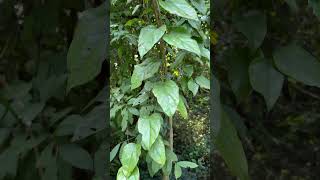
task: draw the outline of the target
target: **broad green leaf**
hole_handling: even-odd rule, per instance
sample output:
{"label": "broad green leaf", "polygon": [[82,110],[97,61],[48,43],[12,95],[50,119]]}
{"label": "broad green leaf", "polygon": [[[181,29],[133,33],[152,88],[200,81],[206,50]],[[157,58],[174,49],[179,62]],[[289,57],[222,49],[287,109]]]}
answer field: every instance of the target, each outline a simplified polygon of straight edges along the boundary
{"label": "broad green leaf", "polygon": [[107,175],[106,172],[107,167],[108,169],[108,162],[105,160],[108,158],[108,154],[106,152],[108,148],[107,147],[107,143],[101,143],[97,151],[95,152],[94,157],[94,166],[95,176],[102,178],[100,179],[105,179]]}
{"label": "broad green leaf", "polygon": [[93,161],[89,153],[85,150],[79,146],[74,144],[66,144],[59,147],[59,154],[63,160],[71,164],[72,166],[83,169],[92,170],[93,168]]}
{"label": "broad green leaf", "polygon": [[249,75],[251,84],[253,88],[253,89],[262,94],[264,98],[268,108],[268,110],[272,110],[271,109],[277,100],[281,93],[282,88],[284,80],[284,76],[275,69],[270,61],[266,59],[256,59],[258,60],[252,62],[249,68]]}
{"label": "broad green leaf", "polygon": [[193,94],[194,97],[197,93],[199,88],[199,85],[196,83],[195,83],[193,79],[190,79],[188,82],[188,88]]}
{"label": "broad green leaf", "polygon": [[206,1],[204,0],[194,0],[190,1],[193,6],[200,12],[204,15],[206,14],[209,8],[209,7],[208,3],[206,6]]}
{"label": "broad green leaf", "polygon": [[205,77],[201,75],[201,76],[196,77],[195,82],[196,80],[196,82],[201,88],[210,89],[210,81]]}
{"label": "broad green leaf", "polygon": [[159,41],[164,34],[166,30],[166,26],[164,25],[159,28],[158,28],[153,25],[149,25],[141,29],[138,42],[138,50],[141,57],[141,60],[145,54],[150,50],[152,49],[155,44]]}
{"label": "broad green leaf", "polygon": [[186,65],[182,67],[183,71],[186,73],[187,77],[191,77],[194,71],[194,70],[192,65]]}
{"label": "broad green leaf", "polygon": [[257,49],[262,43],[264,39],[267,32],[267,22],[265,14],[261,12],[255,11],[253,11],[246,14],[239,16],[235,16],[237,17],[234,21],[234,23],[237,29],[242,33],[243,33],[248,40],[251,47],[255,49]]}
{"label": "broad green leaf", "polygon": [[175,153],[171,150],[167,148],[166,149],[166,162],[162,169],[163,174],[167,175],[168,177],[171,174],[172,170],[172,166],[173,162],[179,161],[178,160],[178,159]]}
{"label": "broad green leaf", "polygon": [[152,177],[163,167],[157,163],[154,161],[153,161],[151,157],[147,154],[146,156],[147,168],[148,166],[148,171],[151,177]]}
{"label": "broad green leaf", "polygon": [[139,180],[140,178],[139,168],[137,166],[131,174],[127,176],[126,174],[126,170],[122,167],[120,168],[119,169],[117,175],[117,180]]}
{"label": "broad green leaf", "polygon": [[245,124],[245,119],[240,116],[234,109],[228,106],[224,105],[223,108],[226,113],[227,113],[230,120],[234,125],[237,130],[237,131],[239,135],[242,139],[247,139],[248,137],[248,130]]}
{"label": "broad green leaf", "polygon": [[173,14],[189,19],[198,20],[197,12],[195,10],[186,0],[159,0],[159,2],[160,6],[172,14]]}
{"label": "broad green leaf", "polygon": [[175,178],[177,179],[181,177],[182,173],[181,167],[177,164],[175,164],[175,171],[174,169]]}
{"label": "broad green leaf", "polygon": [[149,150],[157,138],[159,134],[161,126],[162,118],[160,114],[156,113],[155,113],[150,116],[143,116],[139,118],[138,123],[138,130],[141,135],[142,133],[142,146],[145,150]]}
{"label": "broad green leaf", "polygon": [[106,105],[102,105],[104,104],[97,106],[88,113],[82,118],[85,120],[80,123],[78,123],[76,128],[75,129],[72,139],[72,141],[75,141],[86,138],[87,137],[97,133],[105,129],[107,126],[105,119],[100,117],[107,117],[107,110]]}
{"label": "broad green leaf", "polygon": [[77,125],[83,122],[83,118],[79,115],[70,115],[62,121],[56,129],[54,134],[57,136],[63,136],[72,135],[74,132]]}
{"label": "broad green leaf", "polygon": [[222,157],[225,161],[229,168],[231,172],[241,180],[249,180],[248,167],[246,158],[241,141],[238,137],[236,130],[231,122],[228,117],[227,114],[222,111],[222,118],[220,122],[220,129],[218,134],[216,138],[214,138],[214,144],[217,149]]}
{"label": "broad green leaf", "polygon": [[154,87],[152,91],[155,96],[156,97],[159,104],[163,110],[165,114],[169,116],[170,117],[172,117],[176,111],[179,103],[179,89],[175,82],[171,80],[167,80],[164,82],[157,82],[154,86]]}
{"label": "broad green leaf", "polygon": [[161,137],[159,135],[157,139],[154,143],[151,148],[148,152],[148,154],[154,161],[162,166],[164,165],[166,161],[166,157],[165,146]]}
{"label": "broad green leaf", "polygon": [[107,3],[103,3],[102,5],[96,8],[89,9],[83,12],[80,17],[77,25],[73,39],[68,52],[67,59],[68,74],[67,91],[68,92],[74,87],[84,84],[92,80],[100,72],[102,64],[106,57],[107,47],[107,40],[106,42],[107,33],[106,29],[108,12],[106,8]]}
{"label": "broad green leaf", "polygon": [[[141,152],[141,146],[137,144],[133,143],[129,143],[124,146],[122,152],[121,150],[120,159],[121,163],[124,170],[130,174],[131,174],[137,165],[138,163]],[[127,175],[129,174],[125,173],[126,176],[129,176]]]}
{"label": "broad green leaf", "polygon": [[206,48],[202,46],[200,46],[200,48],[201,56],[207,58],[209,61],[210,59],[210,50],[209,50]]}
{"label": "broad green leaf", "polygon": [[114,159],[118,152],[120,147],[121,143],[118,144],[111,150],[110,155],[110,162]]}
{"label": "broad green leaf", "polygon": [[183,168],[197,168],[198,166],[198,165],[192,162],[186,161],[180,161],[176,163],[178,164],[178,165]]}
{"label": "broad green leaf", "polygon": [[6,176],[4,175],[9,175],[15,177],[17,172],[18,162],[19,156],[10,148],[8,148],[0,154],[0,178]]}
{"label": "broad green leaf", "polygon": [[318,0],[308,0],[308,4],[311,8],[312,6],[313,12],[320,20],[320,1]]}
{"label": "broad green leaf", "polygon": [[320,62],[314,57],[305,50],[297,45],[291,44],[290,45],[283,47],[278,48],[274,53],[274,61],[277,68],[284,74],[290,77],[307,85],[320,87]]}
{"label": "broad green leaf", "polygon": [[180,113],[181,115],[184,119],[188,119],[188,114],[187,109],[185,105],[184,99],[181,94],[179,97],[179,103],[177,109]]}
{"label": "broad green leaf", "polygon": [[249,74],[248,70],[250,62],[249,56],[247,50],[248,49],[232,49],[230,50],[225,52],[228,74],[228,80],[232,90],[234,93],[237,99],[238,103],[242,102],[244,99],[248,97],[251,92],[251,87],[249,78]]}
{"label": "broad green leaf", "polygon": [[166,33],[163,37],[164,41],[173,46],[175,46],[179,48],[196,54],[201,57],[201,53],[200,48],[196,40],[192,39],[190,34],[185,30],[181,28],[175,28],[167,34]]}
{"label": "broad green leaf", "polygon": [[134,70],[131,79],[131,89],[134,89],[138,87],[142,84],[142,81],[147,79],[153,76],[158,70],[161,64],[161,61],[156,59],[149,58],[145,60],[140,64],[134,66]]}
{"label": "broad green leaf", "polygon": [[53,152],[53,143],[51,143],[42,151],[37,165],[44,169],[43,179],[53,180],[57,180],[58,179],[57,172],[58,172],[56,156]]}

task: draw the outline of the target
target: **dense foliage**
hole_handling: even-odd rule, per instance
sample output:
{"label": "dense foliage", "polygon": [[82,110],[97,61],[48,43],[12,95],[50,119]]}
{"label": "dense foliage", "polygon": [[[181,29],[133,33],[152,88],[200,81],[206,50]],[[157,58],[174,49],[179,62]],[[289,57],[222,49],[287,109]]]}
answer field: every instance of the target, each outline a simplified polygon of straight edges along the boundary
{"label": "dense foliage", "polygon": [[110,153],[112,165],[117,167],[116,172],[117,179],[140,179],[143,168],[146,164],[150,177],[156,176],[161,172],[164,179],[169,179],[170,174],[174,171],[174,177],[178,179],[182,174],[181,168],[195,168],[199,166],[195,163],[178,158],[173,149],[173,124],[177,118],[177,111],[183,119],[188,119],[188,106],[187,99],[197,95],[199,91],[206,91],[210,90],[209,75],[209,61],[210,57],[208,32],[209,16],[209,2],[202,0],[193,0],[189,1],[183,0],[146,0],[142,1],[130,0],[113,0],[111,11],[111,65],[112,73],[111,80],[110,109],[111,126],[113,130],[112,134],[117,135],[118,140]]}
{"label": "dense foliage", "polygon": [[106,4],[101,5],[101,1],[50,0],[17,1],[13,0],[0,0],[0,128],[0,179],[7,180],[68,180],[75,179],[80,180],[105,179],[107,156],[108,151],[104,143],[106,132],[106,105],[107,93],[106,88],[107,70],[101,70],[106,57],[106,39],[107,15]]}
{"label": "dense foliage", "polygon": [[[320,80],[319,21],[320,5],[319,1],[311,0],[307,1],[293,0],[263,1],[257,0],[216,0],[213,6],[215,8],[213,17],[215,24],[213,28],[218,36],[218,43],[214,49],[215,53],[214,65],[212,69],[214,76],[211,80],[213,84],[213,138],[215,147],[228,166],[231,173],[242,180],[253,179],[318,179],[319,163],[314,157],[318,157],[319,139],[315,137],[319,135],[319,122],[317,122],[319,115],[319,95]],[[217,173],[212,172],[217,179],[227,179],[219,169],[220,164],[216,163],[214,167]]]}

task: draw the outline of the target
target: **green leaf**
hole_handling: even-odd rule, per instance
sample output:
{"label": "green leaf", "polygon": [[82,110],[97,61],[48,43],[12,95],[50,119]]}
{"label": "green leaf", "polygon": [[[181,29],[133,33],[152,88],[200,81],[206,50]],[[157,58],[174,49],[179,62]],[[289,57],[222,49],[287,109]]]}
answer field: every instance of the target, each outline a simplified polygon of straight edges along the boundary
{"label": "green leaf", "polygon": [[87,137],[97,133],[105,129],[107,126],[105,119],[100,117],[107,117],[107,110],[106,105],[102,105],[104,104],[97,106],[82,118],[85,120],[80,123],[78,123],[73,135],[72,140],[73,141],[75,141],[86,138]]}
{"label": "green leaf", "polygon": [[140,178],[139,168],[137,166],[134,170],[130,175],[126,175],[127,172],[126,171],[122,166],[118,171],[117,176],[117,180],[139,180]]}
{"label": "green leaf", "polygon": [[138,123],[138,130],[141,135],[142,133],[142,146],[145,150],[149,150],[157,138],[159,134],[161,126],[162,120],[163,122],[161,115],[157,113],[155,113],[150,116],[143,116],[139,118]]}
{"label": "green leaf", "polygon": [[102,5],[97,8],[88,9],[82,13],[78,22],[73,39],[68,52],[67,59],[68,75],[67,92],[69,92],[72,88],[86,83],[93,79],[97,76],[101,69],[102,64],[106,57],[107,47],[107,40],[106,42],[107,33],[106,29],[108,12],[106,8],[107,3],[103,3]]}
{"label": "green leaf", "polygon": [[196,40],[192,39],[190,34],[185,30],[181,28],[175,28],[169,33],[164,35],[163,37],[164,41],[173,46],[175,46],[179,48],[196,54],[201,57],[201,53],[200,48]]}
{"label": "green leaf", "polygon": [[118,144],[114,147],[110,153],[110,162],[114,159],[118,152],[120,147],[121,143]]}
{"label": "green leaf", "polygon": [[178,164],[178,165],[183,168],[197,168],[198,166],[198,165],[192,162],[186,161],[180,161],[176,163]]}
{"label": "green leaf", "polygon": [[157,73],[159,68],[161,64],[161,61],[156,59],[148,58],[140,64],[134,66],[134,70],[131,79],[131,89],[134,89],[139,87],[142,83],[142,81],[143,81],[151,77],[156,73]]}
{"label": "green leaf", "polygon": [[274,61],[277,68],[284,74],[291,77],[296,80],[301,82],[307,85],[320,87],[320,62],[314,57],[305,50],[297,45],[291,44],[290,45],[283,47],[278,48],[274,53]]}
{"label": "green leaf", "polygon": [[55,132],[55,135],[58,136],[63,136],[72,135],[74,133],[75,129],[79,123],[83,122],[83,118],[79,115],[70,115],[61,122],[57,128]]}
{"label": "green leaf", "polygon": [[151,50],[154,45],[159,41],[164,34],[166,30],[166,26],[164,25],[159,28],[156,27],[152,25],[150,25],[141,29],[138,42],[138,50],[141,57],[141,60],[145,54],[150,50]]}
{"label": "green leaf", "polygon": [[59,154],[63,160],[67,162],[73,166],[78,168],[83,169],[92,170],[93,168],[93,161],[89,153],[85,150],[79,146],[74,144],[64,144],[66,145],[62,145],[59,149]]}
{"label": "green leaf", "polygon": [[179,103],[177,109],[180,113],[181,115],[184,119],[188,119],[188,113],[185,105],[184,98],[184,96],[183,98],[181,94],[179,97]]}
{"label": "green leaf", "polygon": [[41,153],[41,155],[38,162],[38,166],[45,169],[42,180],[43,179],[46,180],[46,179],[51,180],[57,180],[58,178],[58,170],[56,156],[53,152],[53,143],[50,143]]}
{"label": "green leaf", "polygon": [[196,80],[196,82],[201,88],[210,89],[210,81],[205,77],[201,75],[201,76],[196,77],[195,82]]}
{"label": "green leaf", "polygon": [[214,144],[221,155],[225,161],[233,175],[234,175],[240,178],[240,180],[249,180],[248,167],[246,158],[241,141],[238,137],[236,130],[231,122],[228,117],[227,114],[222,111],[222,118],[220,122],[220,129],[218,134],[216,138],[214,138]]}
{"label": "green leaf", "polygon": [[164,82],[159,82],[155,83],[154,87],[152,91],[161,107],[163,109],[164,113],[170,117],[172,117],[177,109],[177,107],[179,103],[179,89],[175,82],[171,80],[168,80]]}
{"label": "green leaf", "polygon": [[167,148],[166,149],[166,162],[162,169],[163,174],[167,175],[168,176],[170,175],[172,170],[172,166],[173,162],[179,161],[178,160],[178,159],[175,153],[171,150]]}
{"label": "green leaf", "polygon": [[129,143],[124,146],[122,152],[121,150],[120,159],[123,168],[127,173],[124,174],[127,176],[132,173],[136,166],[137,166],[141,152],[141,146],[137,144],[133,143]]}
{"label": "green leaf", "polygon": [[265,14],[262,13],[257,11],[253,11],[241,16],[235,16],[237,17],[234,21],[236,28],[242,33],[243,33],[248,40],[251,47],[255,49],[259,47],[262,43],[265,37],[267,30],[267,22]]}
{"label": "green leaf", "polygon": [[251,85],[252,85],[253,89],[262,94],[266,102],[269,111],[270,110],[271,110],[281,93],[281,90],[283,85],[284,79],[283,75],[276,70],[273,66],[271,62],[266,59],[256,59],[258,60],[252,62],[249,68],[249,73]]}
{"label": "green leaf", "polygon": [[17,172],[18,160],[18,154],[16,154],[10,147],[3,152],[1,153],[0,158],[0,178],[6,175],[9,175],[15,177]]}
{"label": "green leaf", "polygon": [[177,164],[175,164],[175,171],[174,169],[175,178],[177,179],[181,177],[182,173],[181,167]]}
{"label": "green leaf", "polygon": [[183,71],[186,73],[187,77],[191,77],[193,73],[194,70],[192,65],[186,65],[182,67]]}
{"label": "green leaf", "polygon": [[226,54],[226,60],[225,58],[228,68],[228,80],[232,90],[234,93],[237,99],[238,103],[242,102],[244,99],[248,97],[251,92],[251,87],[249,78],[249,74],[248,70],[250,62],[249,56],[247,50],[248,49],[232,49],[230,50],[225,52]]}
{"label": "green leaf", "polygon": [[154,161],[162,166],[164,165],[166,161],[166,157],[165,146],[163,142],[161,137],[159,135],[157,139],[154,143],[151,148],[148,152],[148,154]]}
{"label": "green leaf", "polygon": [[172,14],[173,14],[189,19],[198,20],[197,12],[195,10],[187,1],[183,0],[159,0],[159,2],[160,6]]}
{"label": "green leaf", "polygon": [[194,97],[197,93],[199,88],[199,85],[196,83],[195,83],[193,79],[190,79],[188,82],[188,88],[193,94]]}
{"label": "green leaf", "polygon": [[308,0],[308,4],[311,8],[312,6],[313,12],[320,20],[320,1],[318,0]]}
{"label": "green leaf", "polygon": [[108,148],[106,143],[102,143],[97,151],[95,152],[94,157],[94,164],[95,176],[102,178],[100,179],[105,179],[107,175],[106,170],[108,167],[108,162],[105,160],[108,158],[108,154],[106,152]]}

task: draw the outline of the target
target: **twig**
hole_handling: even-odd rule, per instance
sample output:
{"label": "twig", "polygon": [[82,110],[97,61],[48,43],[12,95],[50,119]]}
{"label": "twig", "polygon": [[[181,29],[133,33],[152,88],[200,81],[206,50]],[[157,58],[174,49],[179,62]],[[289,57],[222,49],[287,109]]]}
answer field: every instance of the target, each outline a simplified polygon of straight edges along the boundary
{"label": "twig", "polygon": [[320,101],[320,97],[317,95],[309,91],[303,89],[297,85],[296,84],[292,84],[292,87],[301,92],[307,95],[309,95],[309,96],[314,98]]}

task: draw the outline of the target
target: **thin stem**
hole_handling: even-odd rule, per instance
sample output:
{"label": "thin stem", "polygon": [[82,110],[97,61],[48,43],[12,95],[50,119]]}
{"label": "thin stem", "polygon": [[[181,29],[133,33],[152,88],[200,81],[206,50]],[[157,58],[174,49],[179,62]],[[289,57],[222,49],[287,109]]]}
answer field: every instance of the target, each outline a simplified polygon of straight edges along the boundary
{"label": "thin stem", "polygon": [[[163,71],[162,78],[165,78],[163,77],[167,72],[167,67],[166,52],[166,48],[163,40],[161,38],[160,43],[161,60],[162,58],[163,60]],[[153,8],[156,19],[157,24],[159,27],[163,25],[163,24],[160,17],[161,15],[159,6],[157,0],[153,0],[152,3],[153,4]]]}

